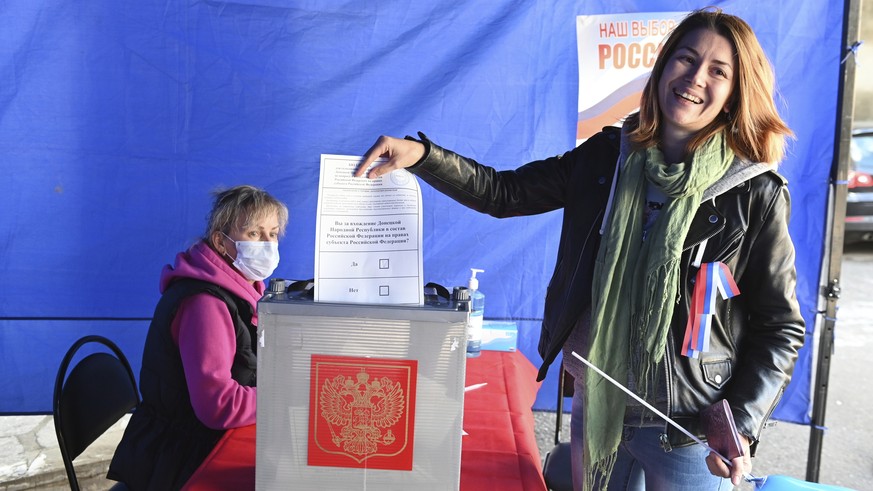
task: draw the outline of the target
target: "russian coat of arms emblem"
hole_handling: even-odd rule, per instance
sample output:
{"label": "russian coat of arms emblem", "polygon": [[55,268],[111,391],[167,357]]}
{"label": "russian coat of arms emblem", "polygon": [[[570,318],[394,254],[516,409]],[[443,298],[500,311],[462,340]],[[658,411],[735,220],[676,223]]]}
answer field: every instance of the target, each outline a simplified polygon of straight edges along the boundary
{"label": "russian coat of arms emblem", "polygon": [[310,430],[308,452],[308,465],[371,468],[398,470],[411,470],[412,466],[417,360],[359,358],[324,355],[312,355],[311,364],[310,409]]}

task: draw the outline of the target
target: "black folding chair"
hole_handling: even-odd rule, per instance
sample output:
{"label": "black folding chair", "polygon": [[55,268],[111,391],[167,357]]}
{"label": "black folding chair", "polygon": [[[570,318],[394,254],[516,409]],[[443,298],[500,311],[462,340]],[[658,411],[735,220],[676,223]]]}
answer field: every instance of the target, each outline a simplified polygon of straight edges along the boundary
{"label": "black folding chair", "polygon": [[[128,361],[120,349],[111,341],[102,336],[90,335],[77,340],[67,352],[60,365],[55,384],[53,400],[53,416],[58,442],[71,490],[80,491],[73,462],[86,449],[125,414],[137,406],[140,400],[134,376]],[[101,344],[111,350],[115,355],[100,351],[90,354],[77,363],[67,375],[67,371],[74,356],[81,347],[89,343]],[[124,490],[128,488],[119,482],[111,490]]]}
{"label": "black folding chair", "polygon": [[557,407],[554,446],[546,455],[543,466],[543,472],[545,483],[550,491],[573,491],[571,468],[570,443],[561,441],[560,435],[562,430],[564,397],[572,397],[574,390],[574,378],[566,373],[562,363],[560,370],[557,399]]}

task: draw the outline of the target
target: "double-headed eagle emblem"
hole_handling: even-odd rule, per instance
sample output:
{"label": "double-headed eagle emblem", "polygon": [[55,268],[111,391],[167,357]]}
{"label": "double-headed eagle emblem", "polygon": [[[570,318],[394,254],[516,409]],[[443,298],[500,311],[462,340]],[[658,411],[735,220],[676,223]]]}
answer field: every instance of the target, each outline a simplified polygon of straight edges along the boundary
{"label": "double-headed eagle emblem", "polygon": [[369,381],[370,375],[362,368],[355,378],[338,375],[331,379],[325,379],[319,395],[320,412],[330,429],[332,443],[346,452],[362,458],[351,457],[360,462],[378,452],[380,445],[385,446],[391,445],[396,439],[391,429],[400,419],[404,412],[404,392],[400,383],[384,377]]}

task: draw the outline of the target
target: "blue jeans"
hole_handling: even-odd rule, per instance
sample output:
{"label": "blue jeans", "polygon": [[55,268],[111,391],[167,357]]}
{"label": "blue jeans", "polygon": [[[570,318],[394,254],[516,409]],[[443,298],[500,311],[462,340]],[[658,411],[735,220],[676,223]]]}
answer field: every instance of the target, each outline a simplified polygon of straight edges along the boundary
{"label": "blue jeans", "polygon": [[[625,427],[619,447],[616,463],[608,484],[608,491],[731,491],[733,487],[730,480],[712,475],[704,462],[709,450],[700,445],[692,445],[673,449],[666,453],[660,445],[660,438],[663,428],[657,427],[634,428]],[[584,384],[577,377],[571,415],[571,447],[572,469],[574,489],[582,489],[584,471],[583,466],[584,422],[583,408]]]}

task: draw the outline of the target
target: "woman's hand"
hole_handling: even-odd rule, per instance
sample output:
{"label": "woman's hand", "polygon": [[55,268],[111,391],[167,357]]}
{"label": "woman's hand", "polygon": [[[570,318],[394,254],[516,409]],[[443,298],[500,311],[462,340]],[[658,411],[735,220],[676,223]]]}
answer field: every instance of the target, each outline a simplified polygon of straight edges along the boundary
{"label": "woman's hand", "polygon": [[[359,177],[366,175],[369,179],[374,179],[392,171],[409,167],[416,163],[424,156],[425,148],[423,144],[417,141],[389,137],[382,135],[376,142],[365,154],[362,162],[356,170],[354,176]],[[376,165],[367,171],[371,164],[379,157],[387,158],[387,161]]]}
{"label": "woman's hand", "polygon": [[750,474],[752,469],[749,439],[744,435],[740,435],[740,440],[743,450],[743,455],[739,457],[732,459],[730,468],[717,454],[711,452],[706,458],[706,462],[709,470],[712,474],[720,477],[729,478],[734,486],[738,486],[742,481],[744,474]]}

